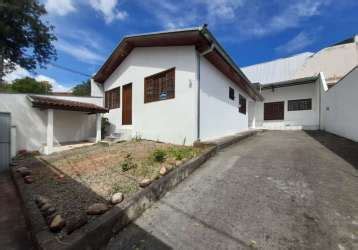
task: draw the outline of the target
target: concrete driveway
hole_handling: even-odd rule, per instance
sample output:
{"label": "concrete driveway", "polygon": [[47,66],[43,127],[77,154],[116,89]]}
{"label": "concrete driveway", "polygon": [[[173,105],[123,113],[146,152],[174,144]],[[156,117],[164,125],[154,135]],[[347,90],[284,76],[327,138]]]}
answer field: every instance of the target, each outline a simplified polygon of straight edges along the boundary
{"label": "concrete driveway", "polygon": [[206,163],[202,167],[150,209],[141,217],[111,240],[107,249],[247,249],[251,248],[264,249],[358,249],[358,170],[358,144],[332,135],[317,132],[309,133],[302,131],[273,131],[260,134],[222,151]]}

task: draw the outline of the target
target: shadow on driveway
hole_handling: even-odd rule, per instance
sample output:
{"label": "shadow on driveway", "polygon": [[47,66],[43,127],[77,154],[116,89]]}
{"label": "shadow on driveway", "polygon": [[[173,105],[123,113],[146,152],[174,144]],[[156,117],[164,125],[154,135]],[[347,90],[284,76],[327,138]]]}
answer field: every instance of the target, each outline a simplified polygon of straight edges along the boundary
{"label": "shadow on driveway", "polygon": [[334,153],[349,163],[356,169],[358,170],[358,143],[353,141],[333,134],[323,131],[305,131],[306,133],[307,134]]}

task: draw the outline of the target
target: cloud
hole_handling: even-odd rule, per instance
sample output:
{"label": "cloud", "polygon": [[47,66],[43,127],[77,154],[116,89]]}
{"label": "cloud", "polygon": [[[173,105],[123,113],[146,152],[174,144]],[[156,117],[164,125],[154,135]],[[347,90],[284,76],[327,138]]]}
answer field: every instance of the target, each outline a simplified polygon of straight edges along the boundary
{"label": "cloud", "polygon": [[115,20],[123,20],[127,18],[128,14],[126,11],[121,11],[116,8],[118,0],[90,0],[89,2],[92,8],[99,12],[103,15],[105,22],[108,24],[114,21]]}
{"label": "cloud", "polygon": [[35,76],[35,78],[37,81],[46,81],[50,83],[52,85],[54,93],[55,92],[68,92],[69,90],[70,89],[64,86],[65,85],[60,84],[54,79],[50,77],[43,75],[39,75]]}
{"label": "cloud", "polygon": [[296,52],[303,49],[312,44],[315,42],[315,38],[311,35],[306,33],[307,32],[300,32],[294,37],[290,40],[284,44],[274,49],[278,52],[283,53],[289,53]]}
{"label": "cloud", "polygon": [[[329,4],[330,0],[304,0],[291,3],[286,6],[281,7],[281,10],[275,15],[265,20],[259,21],[253,21],[251,25],[251,29],[248,27],[247,31],[255,36],[263,36],[283,31],[290,28],[294,28],[299,27],[302,22],[308,18],[315,16],[320,14],[320,9],[325,5]],[[247,27],[251,24],[246,24]]]}
{"label": "cloud", "polygon": [[161,26],[166,29],[176,29],[191,26],[197,26],[206,23],[210,23],[210,25],[214,25],[219,21],[232,21],[235,17],[236,10],[241,7],[244,1],[242,0],[185,0],[181,1],[167,0],[162,0],[159,5],[156,0],[146,0],[139,3],[149,12],[155,16]]}
{"label": "cloud", "polygon": [[26,77],[30,77],[34,78],[38,81],[47,81],[52,85],[53,89],[53,91],[58,92],[64,92],[69,91],[69,88],[65,87],[64,85],[60,84],[54,79],[50,77],[41,74],[39,75],[34,75],[30,73],[30,72],[16,64],[15,69],[15,70],[10,73],[9,73],[4,76],[4,80],[9,83],[12,83],[14,80]]}
{"label": "cloud", "polygon": [[52,14],[63,16],[67,15],[69,13],[76,11],[76,9],[73,4],[72,0],[47,0],[45,4],[45,7],[48,12]]}
{"label": "cloud", "polygon": [[186,0],[179,1],[169,0],[162,0],[159,5],[156,0],[151,0],[141,1],[137,0],[138,4],[145,8],[149,15],[153,15],[157,20],[157,22],[163,29],[173,29],[197,26],[207,23],[212,30],[219,30],[222,34],[222,38],[226,35],[235,36],[235,41],[266,36],[278,33],[293,28],[301,27],[310,18],[314,16],[321,15],[332,0],[288,0],[284,1],[248,0]]}
{"label": "cloud", "polygon": [[82,45],[76,46],[69,43],[64,40],[62,40],[56,43],[56,49],[57,49],[64,52],[81,61],[90,64],[94,64],[100,62],[102,62],[104,58],[99,54],[93,51]]}
{"label": "cloud", "polygon": [[23,68],[18,65],[15,65],[15,68],[11,73],[5,74],[4,79],[4,81],[9,82],[11,82],[15,80],[16,79],[27,77],[31,77],[31,76],[30,72]]}

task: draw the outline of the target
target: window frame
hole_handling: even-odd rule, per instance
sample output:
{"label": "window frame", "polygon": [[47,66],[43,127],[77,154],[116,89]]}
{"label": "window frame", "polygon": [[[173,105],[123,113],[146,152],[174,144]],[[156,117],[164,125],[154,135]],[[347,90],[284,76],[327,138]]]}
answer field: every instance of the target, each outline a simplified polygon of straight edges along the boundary
{"label": "window frame", "polygon": [[231,100],[235,100],[235,92],[234,88],[233,88],[229,86],[229,99]]}
{"label": "window frame", "polygon": [[[121,88],[120,86],[106,91],[105,92],[105,107],[110,110],[120,108],[121,98]],[[117,93],[117,97],[116,95]],[[119,99],[116,99],[117,98]]]}
{"label": "window frame", "polygon": [[[295,111],[308,111],[312,110],[312,98],[304,98],[306,99],[302,99],[288,100],[287,103],[287,110],[288,112]],[[308,100],[308,104],[306,103]]]}
{"label": "window frame", "polygon": [[[175,67],[173,67],[168,69],[149,76],[144,77],[144,103],[148,103],[167,100],[174,99],[175,97]],[[165,99],[160,97],[162,91],[163,93],[165,89],[166,95]],[[172,85],[172,89],[169,88],[170,85]],[[149,92],[158,92],[156,93],[147,93]],[[172,82],[169,81],[172,80]],[[152,84],[152,86],[149,85]]]}
{"label": "window frame", "polygon": [[242,96],[244,95],[239,94],[239,112],[246,115],[247,111],[247,101],[246,97]]}

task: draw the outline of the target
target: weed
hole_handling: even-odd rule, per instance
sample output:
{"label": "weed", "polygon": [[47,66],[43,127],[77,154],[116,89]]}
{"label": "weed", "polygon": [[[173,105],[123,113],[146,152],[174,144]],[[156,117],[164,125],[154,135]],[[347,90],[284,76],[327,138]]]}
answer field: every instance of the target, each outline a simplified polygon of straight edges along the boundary
{"label": "weed", "polygon": [[155,162],[164,162],[166,158],[167,154],[164,150],[160,149],[157,149],[153,152],[152,157]]}
{"label": "weed", "polygon": [[129,153],[128,153],[125,158],[125,159],[121,164],[122,171],[124,172],[137,167],[137,165],[133,160],[132,155]]}

